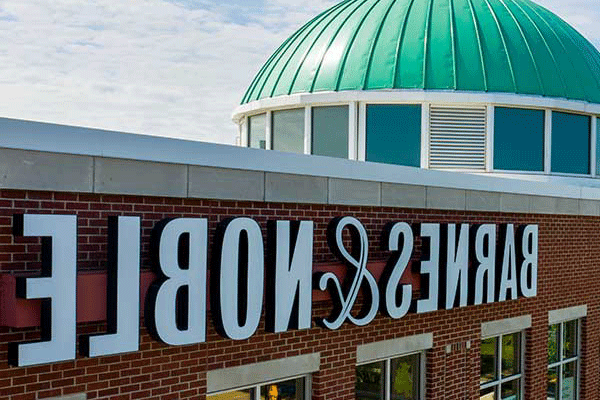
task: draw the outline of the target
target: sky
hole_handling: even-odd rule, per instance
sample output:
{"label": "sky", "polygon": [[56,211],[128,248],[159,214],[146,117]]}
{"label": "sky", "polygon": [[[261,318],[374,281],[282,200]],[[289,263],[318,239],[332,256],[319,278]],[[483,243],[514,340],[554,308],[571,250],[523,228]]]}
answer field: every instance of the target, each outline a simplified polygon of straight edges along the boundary
{"label": "sky", "polygon": [[[13,118],[231,144],[235,144],[237,129],[230,116],[260,67],[282,42],[309,19],[338,1],[332,0],[0,0],[0,117]],[[600,0],[534,0],[564,18],[600,49]]]}

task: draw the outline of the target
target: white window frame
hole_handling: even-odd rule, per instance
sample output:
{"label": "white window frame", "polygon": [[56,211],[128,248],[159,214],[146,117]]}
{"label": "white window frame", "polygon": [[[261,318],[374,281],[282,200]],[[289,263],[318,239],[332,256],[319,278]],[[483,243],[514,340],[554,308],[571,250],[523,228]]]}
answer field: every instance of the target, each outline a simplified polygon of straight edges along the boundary
{"label": "white window frame", "polygon": [[391,360],[417,354],[419,355],[419,399],[424,400],[426,387],[425,382],[426,355],[426,351],[433,347],[433,333],[422,334],[363,345],[357,347],[357,361],[356,366],[366,365],[378,362],[384,362],[385,395],[384,400],[390,400],[391,390],[391,380],[389,374],[391,370]]}
{"label": "white window frame", "polygon": [[[581,335],[581,327],[582,319],[587,316],[587,305],[582,305],[563,309],[553,310],[548,313],[548,327],[555,325],[559,325],[558,336],[559,342],[557,343],[558,349],[557,349],[559,357],[557,362],[550,364],[547,362],[546,372],[551,368],[558,367],[557,380],[558,400],[562,399],[562,391],[561,389],[563,365],[576,361],[576,387],[575,400],[580,399],[580,383],[581,361],[581,346],[582,342]],[[572,321],[576,321],[577,335],[577,356],[562,360],[563,333],[564,324]]]}
{"label": "white window frame", "polygon": [[[581,347],[581,319],[575,319],[573,320],[565,321],[549,325],[549,327],[553,325],[558,325],[558,341],[557,345],[558,361],[547,365],[547,370],[553,368],[557,368],[557,384],[558,400],[562,400],[562,374],[564,365],[575,362],[576,368],[576,381],[575,400],[579,400],[580,384],[580,369],[581,361],[580,363]],[[563,333],[565,324],[573,321],[576,323],[576,327],[577,339],[576,337],[577,347],[576,356],[570,358],[562,359],[563,341]]]}
{"label": "white window frame", "polygon": [[[503,383],[507,383],[520,378],[520,390],[521,396],[520,400],[524,398],[525,378],[525,361],[526,329],[531,328],[532,324],[532,319],[531,315],[525,315],[517,317],[482,323],[481,328],[481,340],[498,337],[496,352],[497,356],[496,363],[496,370],[498,374],[498,379],[484,384],[479,384],[479,390],[487,389],[491,387],[497,387],[496,398],[499,398],[501,388]],[[502,360],[501,345],[503,336],[509,335],[516,333],[521,333],[520,373],[503,379],[501,364]]]}
{"label": "white window frame", "polygon": [[384,380],[384,400],[391,400],[391,364],[392,360],[410,356],[415,354],[419,356],[419,372],[418,376],[419,382],[419,394],[418,396],[419,400],[425,400],[425,377],[426,358],[425,351],[419,351],[417,352],[408,353],[388,358],[373,360],[362,363],[357,363],[357,367],[379,362],[384,362],[384,368],[382,373]]}
{"label": "white window frame", "polygon": [[252,389],[253,391],[253,396],[252,400],[261,400],[260,393],[260,389],[265,386],[284,382],[292,380],[304,379],[304,393],[303,400],[311,400],[312,396],[312,377],[309,373],[309,375],[301,375],[293,377],[285,378],[273,381],[267,382],[263,382],[256,384],[248,386],[238,387],[222,391],[215,392],[211,393],[207,393],[207,398],[210,396],[223,394],[228,393],[234,391]]}
{"label": "white window frame", "polygon": [[[525,377],[524,372],[525,366],[524,362],[525,354],[525,330],[520,330],[514,332],[501,334],[497,336],[488,337],[482,340],[497,338],[496,343],[496,363],[497,379],[493,381],[484,384],[480,384],[480,391],[486,389],[495,388],[495,398],[500,399],[501,389],[504,384],[520,379],[519,391],[520,397],[516,400],[522,400],[524,397],[524,383]],[[502,341],[503,337],[515,334],[516,333],[520,333],[520,358],[519,373],[505,378],[502,374]]]}
{"label": "white window frame", "polygon": [[[265,385],[283,382],[290,380],[301,378],[305,378],[305,396],[304,400],[310,400],[312,391],[312,374],[319,371],[320,367],[320,353],[313,353],[303,355],[261,362],[216,370],[211,370],[207,372],[207,395],[213,395],[251,388],[255,389]],[[260,400],[257,396],[256,400]]]}

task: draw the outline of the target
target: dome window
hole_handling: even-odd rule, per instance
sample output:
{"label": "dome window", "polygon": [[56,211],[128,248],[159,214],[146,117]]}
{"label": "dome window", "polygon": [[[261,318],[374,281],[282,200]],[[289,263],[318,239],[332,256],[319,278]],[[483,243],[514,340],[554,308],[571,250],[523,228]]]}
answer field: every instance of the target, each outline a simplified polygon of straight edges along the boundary
{"label": "dome window", "polygon": [[272,112],[272,147],[274,150],[304,154],[305,114],[305,108],[296,109],[276,111]]}
{"label": "dome window", "polygon": [[524,109],[517,108],[495,107],[494,118],[494,153],[493,162],[495,170],[544,172],[544,150],[545,116],[544,110]]}
{"label": "dome window", "polygon": [[327,156],[347,159],[349,156],[348,152],[349,146],[349,106],[329,106],[325,107],[312,107],[312,154],[317,155]]}
{"label": "dome window", "polygon": [[266,149],[266,114],[263,113],[258,115],[252,116],[248,118],[248,132],[249,136],[248,141],[249,147],[253,148]]}
{"label": "dome window", "polygon": [[591,122],[589,116],[559,112],[552,112],[552,118],[551,171],[555,173],[578,174],[590,174],[590,144]]}
{"label": "dome window", "polygon": [[421,165],[421,105],[391,104],[371,104],[367,106],[366,137],[366,161],[417,167]]}

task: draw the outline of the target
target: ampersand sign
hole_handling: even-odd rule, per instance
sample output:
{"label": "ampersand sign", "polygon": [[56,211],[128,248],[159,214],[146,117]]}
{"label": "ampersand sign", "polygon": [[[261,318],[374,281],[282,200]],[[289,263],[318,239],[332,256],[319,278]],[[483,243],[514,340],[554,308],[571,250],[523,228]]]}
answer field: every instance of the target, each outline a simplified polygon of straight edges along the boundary
{"label": "ampersand sign", "polygon": [[[368,325],[376,316],[379,304],[379,292],[376,280],[367,268],[368,252],[368,239],[366,230],[359,220],[353,217],[341,217],[333,220],[329,225],[327,233],[328,244],[331,249],[348,267],[348,273],[343,285],[335,274],[331,272],[320,274],[315,277],[315,285],[324,292],[329,286],[331,296],[336,306],[329,318],[323,319],[317,322],[330,329],[338,329],[347,320],[358,326]],[[354,317],[351,313],[362,285],[363,289],[364,304],[358,316]],[[351,238],[351,248],[349,253],[343,242],[343,232],[348,227]],[[356,271],[352,278],[352,270]]]}

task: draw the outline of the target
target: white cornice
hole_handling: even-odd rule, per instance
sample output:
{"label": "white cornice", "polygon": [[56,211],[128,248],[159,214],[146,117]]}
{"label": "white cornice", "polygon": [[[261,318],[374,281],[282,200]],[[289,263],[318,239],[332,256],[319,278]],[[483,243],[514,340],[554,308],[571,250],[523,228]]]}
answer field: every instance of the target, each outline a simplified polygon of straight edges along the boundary
{"label": "white cornice", "polygon": [[242,105],[236,108],[232,115],[232,119],[237,122],[246,115],[279,109],[319,105],[324,105],[349,103],[355,101],[370,103],[418,103],[461,104],[465,105],[480,104],[488,104],[498,106],[513,106],[537,108],[545,108],[577,112],[589,114],[600,114],[600,104],[557,98],[516,94],[449,91],[411,90],[396,90],[345,91],[335,92],[325,92],[296,94],[263,99]]}

